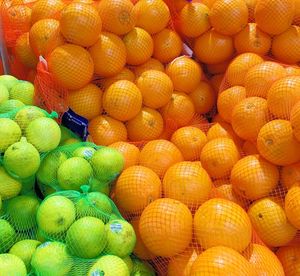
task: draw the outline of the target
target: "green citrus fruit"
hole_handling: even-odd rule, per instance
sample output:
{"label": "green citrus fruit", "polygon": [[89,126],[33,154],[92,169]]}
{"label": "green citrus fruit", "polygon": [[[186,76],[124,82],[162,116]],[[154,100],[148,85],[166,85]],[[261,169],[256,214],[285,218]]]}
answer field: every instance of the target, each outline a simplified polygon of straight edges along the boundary
{"label": "green citrus fruit", "polygon": [[19,82],[19,80],[13,76],[9,75],[1,75],[0,78],[0,84],[5,85],[3,86],[7,86],[6,87],[10,92],[10,90],[13,86]]}
{"label": "green citrus fruit", "polygon": [[8,89],[4,85],[0,83],[0,104],[1,104],[8,100],[9,98],[9,93]]}
{"label": "green citrus fruit", "polygon": [[0,118],[0,153],[5,151],[10,145],[20,140],[21,136],[21,130],[18,124],[12,120],[8,118]]}
{"label": "green citrus fruit", "polygon": [[16,238],[16,233],[14,229],[11,224],[7,221],[3,219],[0,219],[0,254],[3,253],[7,252],[15,242]]}
{"label": "green citrus fruit", "polygon": [[20,192],[22,188],[22,183],[8,175],[4,168],[0,166],[0,195],[4,201],[5,200],[6,200],[14,197],[18,195]]}
{"label": "green citrus fruit", "polygon": [[25,265],[23,261],[18,256],[11,254],[0,254],[0,266],[1,270],[0,271],[0,275],[7,276],[13,275],[20,276],[26,276],[27,274],[26,266]]}
{"label": "green citrus fruit", "polygon": [[77,148],[73,153],[73,156],[76,157],[81,157],[87,160],[90,160],[91,159],[93,155],[96,151],[94,148],[90,147],[83,147],[85,146]]}
{"label": "green citrus fruit", "polygon": [[26,106],[21,101],[12,99],[8,99],[10,100],[5,101],[1,104],[0,105],[0,113],[7,113],[14,110],[15,109],[20,108]]}
{"label": "green citrus fruit", "polygon": [[19,100],[25,104],[26,105],[33,105],[34,103],[34,88],[33,84],[27,81],[20,81],[14,85],[9,92],[11,100],[12,99],[14,99]]}

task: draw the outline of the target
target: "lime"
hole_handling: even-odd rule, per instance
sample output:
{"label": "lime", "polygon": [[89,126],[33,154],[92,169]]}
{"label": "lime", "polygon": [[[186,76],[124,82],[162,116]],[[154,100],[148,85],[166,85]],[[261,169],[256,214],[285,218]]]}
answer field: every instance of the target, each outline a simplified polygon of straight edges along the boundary
{"label": "lime", "polygon": [[24,107],[25,105],[21,101],[12,99],[8,99],[10,100],[5,101],[1,104],[0,105],[0,113],[7,113],[14,110],[14,109]]}
{"label": "lime", "polygon": [[134,257],[133,259],[132,257],[133,267],[131,274],[133,276],[155,276],[156,274],[154,270],[149,264]]}
{"label": "lime", "polygon": [[16,196],[17,196],[20,192],[22,188],[22,183],[17,180],[16,180],[6,173],[5,169],[4,168],[0,166],[0,195],[4,201],[5,200],[15,197]]}
{"label": "lime", "polygon": [[34,103],[34,88],[33,84],[27,81],[20,81],[14,85],[9,92],[11,100],[12,99],[19,100],[25,104],[26,105],[33,105]]}
{"label": "lime", "polygon": [[1,266],[0,275],[6,276],[4,275],[9,275],[26,276],[27,274],[26,267],[23,261],[18,256],[11,254],[0,254],[0,268]]}
{"label": "lime", "polygon": [[14,229],[9,222],[3,219],[0,219],[0,254],[8,251],[14,243],[16,239],[16,233]]}
{"label": "lime", "polygon": [[76,138],[69,138],[65,140],[61,143],[59,144],[62,146],[67,145],[80,143],[82,141]]}
{"label": "lime", "polygon": [[76,157],[81,157],[87,160],[90,160],[91,159],[93,155],[96,151],[94,148],[90,147],[83,147],[85,146],[77,148],[73,153],[73,156]]}
{"label": "lime", "polygon": [[126,263],[126,264],[130,274],[131,274],[131,273],[133,269],[133,262],[130,256],[127,256],[121,259]]}
{"label": "lime", "polygon": [[8,118],[0,118],[0,153],[5,151],[10,145],[20,140],[21,136],[21,130],[18,124],[12,120]]}
{"label": "lime", "polygon": [[1,104],[8,100],[9,98],[9,93],[8,89],[4,85],[0,83],[0,104]]}
{"label": "lime", "polygon": [[110,191],[110,182],[104,182],[97,179],[93,177],[93,178],[90,179],[90,183],[89,184],[91,193],[92,192],[100,192],[106,195],[109,195]]}
{"label": "lime", "polygon": [[9,92],[10,90],[13,86],[19,82],[19,80],[13,76],[9,75],[1,75],[0,78],[0,84],[5,85],[8,90]]}

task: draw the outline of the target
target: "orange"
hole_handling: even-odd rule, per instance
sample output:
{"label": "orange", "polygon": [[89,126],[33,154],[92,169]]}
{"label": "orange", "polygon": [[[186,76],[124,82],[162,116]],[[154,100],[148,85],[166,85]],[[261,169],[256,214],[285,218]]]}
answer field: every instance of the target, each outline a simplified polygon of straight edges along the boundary
{"label": "orange", "polygon": [[180,128],[174,132],[171,138],[171,142],[175,144],[181,152],[183,156],[185,161],[191,161],[200,160],[200,154],[203,147],[206,143],[207,142],[207,138],[204,132],[198,128],[196,127],[190,126],[186,126],[188,127],[184,127]]}
{"label": "orange", "polygon": [[94,143],[98,145],[108,146],[109,145],[116,142],[121,141],[126,141],[127,139],[127,132],[126,128],[123,123],[108,116],[98,116],[89,122],[89,125],[88,130],[91,136]]}
{"label": "orange", "polygon": [[58,20],[52,19],[43,19],[36,22],[31,28],[29,32],[29,37],[30,45],[32,49],[37,57],[41,55],[46,58],[56,47],[60,46],[64,43],[64,39],[60,33],[60,24]]}
{"label": "orange", "polygon": [[212,119],[212,123],[221,123],[219,122],[225,123],[225,120],[221,117],[219,113],[215,114],[215,115]]}
{"label": "orange", "polygon": [[214,3],[216,0],[201,0],[201,3],[205,4],[207,7],[211,8]]}
{"label": "orange", "polygon": [[144,210],[140,218],[139,228],[142,239],[147,248],[155,255],[165,257],[171,257],[183,251],[188,246],[192,239],[192,226],[193,222],[192,215],[188,207],[179,201],[167,198],[158,199],[148,205]]}
{"label": "orange", "polygon": [[297,184],[297,182],[300,182],[300,163],[296,163],[291,165],[285,166],[283,166],[281,170],[281,177],[280,181],[283,185],[285,188],[289,189],[295,184]]}
{"label": "orange", "polygon": [[151,70],[155,70],[159,71],[164,72],[164,66],[161,62],[156,59],[152,58],[150,58],[150,59],[141,65],[134,67],[133,70],[137,78],[143,73],[146,71]]}
{"label": "orange", "polygon": [[209,199],[210,192],[212,188],[212,182],[208,174],[202,167],[197,164],[193,162],[187,161],[183,161],[185,162],[180,162],[171,166],[166,172],[163,179],[163,191],[164,197],[178,200],[188,206],[191,210],[195,210],[202,204]]}
{"label": "orange", "polygon": [[215,64],[223,62],[231,58],[234,52],[233,41],[232,37],[225,35],[219,33],[213,29],[211,29],[195,39],[194,48],[194,52],[197,58],[202,62],[209,64]]}
{"label": "orange", "polygon": [[31,24],[33,24],[38,21],[42,19],[55,19],[59,20],[61,15],[61,12],[65,6],[64,2],[60,0],[40,0],[36,2],[35,2],[33,6],[32,7]]}
{"label": "orange", "polygon": [[279,249],[276,253],[277,256],[281,262],[282,265],[286,276],[291,276],[298,275],[300,271],[300,263],[299,258],[300,260],[300,247],[296,245],[292,245],[294,246],[287,246],[279,248]]}
{"label": "orange", "polygon": [[257,24],[260,29],[267,33],[272,35],[276,35],[281,33],[288,29],[291,24],[292,23],[295,11],[295,0],[258,0],[255,9],[254,17]]}
{"label": "orange", "polygon": [[195,108],[193,103],[190,97],[184,93],[174,92],[171,97],[171,99],[165,106],[161,108],[161,113],[165,121],[171,120],[173,122],[179,127],[185,126],[189,124],[195,114]]}
{"label": "orange", "polygon": [[242,147],[242,152],[246,155],[258,154],[258,149],[257,151],[256,143],[251,142],[246,140],[243,144]]}
{"label": "orange", "polygon": [[139,160],[139,156],[140,152],[138,148],[134,145],[129,143],[120,141],[121,142],[116,142],[109,145],[109,147],[113,148],[119,151],[123,156],[125,162],[124,169],[124,170],[130,167],[138,164]]}
{"label": "orange", "polygon": [[133,166],[124,170],[118,178],[116,182],[114,191],[117,204],[122,210],[131,214],[140,215],[145,208],[147,206],[152,202],[161,197],[161,182],[157,174],[150,169],[146,167],[140,166]]}
{"label": "orange", "polygon": [[250,23],[237,34],[235,35],[234,40],[234,46],[238,54],[239,53],[245,53],[249,52],[258,54],[259,55],[267,55],[271,47],[271,43],[272,41],[270,36],[259,29],[255,23]]}
{"label": "orange", "polygon": [[237,135],[241,138],[245,140],[255,141],[261,128],[269,121],[269,115],[268,111],[267,100],[263,98],[257,97],[250,97],[242,100],[233,107],[232,116],[231,120],[233,129]]}
{"label": "orange", "polygon": [[165,28],[168,24],[170,19],[170,12],[168,7],[166,3],[162,0],[139,0],[135,5],[133,10],[135,14],[136,18],[136,26],[142,28],[150,34],[154,34],[159,32]]}
{"label": "orange", "polygon": [[295,0],[295,12],[293,20],[293,24],[296,25],[298,25],[299,27],[300,21],[300,2],[299,0]]}
{"label": "orange", "polygon": [[244,0],[216,0],[210,10],[209,19],[212,26],[218,33],[231,36],[237,33],[243,29],[247,25],[248,21],[248,9],[246,4]]}
{"label": "orange", "polygon": [[300,86],[300,76],[289,76],[276,81],[271,87],[268,91],[267,95],[267,99],[268,107],[270,111],[276,118],[281,119],[290,119],[291,111],[297,102],[300,101],[300,96],[299,92]]}
{"label": "orange", "polygon": [[136,80],[136,85],[140,90],[142,94],[143,98],[143,104],[148,107],[156,109],[162,107],[167,104],[170,100],[172,96],[173,90],[173,84],[169,76],[162,72],[155,70],[149,70],[142,73]]}
{"label": "orange", "polygon": [[137,257],[143,260],[147,260],[154,259],[155,257],[155,255],[150,252],[145,245],[141,237],[139,229],[139,225],[140,219],[138,218],[133,218],[130,222],[130,223],[133,227],[136,235],[136,242],[133,252]]}
{"label": "orange", "polygon": [[236,162],[240,159],[240,155],[238,149],[232,139],[226,138],[216,138],[209,141],[202,149],[200,160],[202,165],[204,169],[206,169],[210,176],[214,178],[220,178],[225,177],[229,175],[232,168]]}
{"label": "orange", "polygon": [[163,131],[164,125],[163,119],[160,113],[154,109],[143,107],[137,115],[126,123],[127,131],[129,140],[134,141],[144,141],[158,139]]}
{"label": "orange", "polygon": [[228,67],[226,74],[226,80],[230,85],[235,86],[233,85],[244,86],[245,84],[245,80],[248,70],[254,66],[264,62],[263,58],[256,54],[252,53],[245,53],[238,56],[232,61]]}
{"label": "orange", "polygon": [[63,9],[60,20],[61,32],[68,42],[79,45],[85,47],[91,46],[96,43],[100,34],[102,27],[102,22],[97,10],[93,6],[82,3],[70,3],[67,7]]}
{"label": "orange", "polygon": [[[224,185],[231,185],[230,182],[229,178],[225,178],[221,179],[218,179],[213,181],[213,186],[216,188],[220,187]],[[214,195],[213,197],[215,197]]]}
{"label": "orange", "polygon": [[106,112],[112,117],[116,119],[121,121],[125,121],[129,120],[133,118],[140,112],[142,105],[142,95],[140,91],[136,85],[132,82],[125,80],[121,80],[114,83],[104,92],[103,99],[103,107]]}
{"label": "orange", "polygon": [[193,102],[195,109],[195,111],[199,114],[203,114],[207,113],[212,110],[215,104],[216,100],[215,92],[214,91],[212,87],[209,83],[205,81],[201,81],[197,88],[191,93],[190,92],[189,96]]}
{"label": "orange", "polygon": [[201,3],[195,3],[191,2],[186,4],[180,12],[179,15],[179,24],[181,33],[185,36],[194,38],[199,36],[205,32],[210,29],[211,25],[210,26],[209,15],[210,11],[208,7],[205,5]]}
{"label": "orange", "polygon": [[84,87],[78,90],[74,90],[69,92],[67,98],[67,103],[70,108],[79,115],[84,117],[89,120],[93,119],[95,117],[100,115],[102,111],[102,97],[103,93],[102,90],[95,85],[93,84],[89,84]]}
{"label": "orange", "polygon": [[166,68],[166,72],[171,79],[174,85],[174,90],[181,92],[190,93],[196,89],[199,84],[201,80],[202,74],[203,74],[202,69],[199,64],[192,59],[186,56],[182,56],[173,60]]}
{"label": "orange", "polygon": [[298,63],[300,60],[300,27],[294,25],[289,27],[286,31],[278,35],[273,38],[272,47],[272,53],[276,59],[285,63],[291,64]]}
{"label": "orange", "polygon": [[255,7],[257,3],[257,0],[244,0],[248,8],[248,21],[250,22],[254,22],[255,20],[254,15],[255,11]]}
{"label": "orange", "polygon": [[126,63],[126,49],[124,44],[122,40],[117,36],[111,33],[102,32],[98,40],[89,50],[95,65],[95,73],[102,77],[111,77],[121,72]]}
{"label": "orange", "polygon": [[210,79],[210,83],[213,87],[216,92],[218,93],[221,88],[221,86],[223,79],[225,75],[226,74],[221,73],[223,74],[217,74],[211,77]]}
{"label": "orange", "polygon": [[244,276],[255,275],[253,270],[248,261],[240,254],[236,251],[230,248],[222,246],[216,246],[205,251],[201,254],[198,257],[193,263],[190,276],[194,276],[211,275],[215,276],[220,275],[235,275]]}
{"label": "orange", "polygon": [[300,76],[300,68],[297,66],[289,66],[285,68],[287,75],[288,76]]}
{"label": "orange", "polygon": [[299,202],[300,196],[300,186],[298,185],[293,185],[295,186],[291,187],[285,197],[285,212],[288,219],[292,224],[295,227],[299,230],[300,228],[300,221],[299,217],[300,205],[300,200]]}
{"label": "orange", "polygon": [[290,121],[293,129],[293,133],[297,140],[300,142],[300,102],[299,102],[295,104],[291,111],[290,116]]}
{"label": "orange", "polygon": [[136,17],[133,10],[134,6],[130,0],[100,0],[98,7],[99,14],[101,18],[103,30],[108,31],[106,32],[111,32],[117,35],[123,35],[129,32],[134,28],[136,21]]}
{"label": "orange", "polygon": [[36,68],[38,61],[38,60],[33,51],[30,45],[29,40],[29,33],[27,32],[19,36],[17,40],[16,41],[16,45],[14,50],[15,52],[16,58],[24,65],[29,68]]}
{"label": "orange", "polygon": [[295,237],[297,230],[288,220],[285,213],[281,203],[275,198],[267,197],[253,202],[248,210],[248,214],[255,230],[258,235],[261,239],[267,246],[274,247],[284,246],[288,243]]}
{"label": "orange", "polygon": [[153,56],[155,58],[161,62],[164,63],[168,63],[180,55],[183,49],[183,43],[180,37],[176,32],[169,29],[163,29],[163,30],[153,36],[154,49]]}
{"label": "orange", "polygon": [[245,85],[247,96],[256,96],[260,97],[267,98],[268,91],[272,85],[275,81],[282,78],[286,76],[286,72],[283,66],[277,63],[269,61],[265,61],[254,66],[249,69],[246,75],[245,80]]}
{"label": "orange", "polygon": [[266,159],[276,165],[284,166],[292,164],[300,161],[300,142],[297,141],[293,135],[293,131],[292,126],[290,122],[285,120],[273,120],[268,123],[262,127],[258,135],[257,142],[257,148],[260,154]]}
{"label": "orange", "polygon": [[217,102],[217,106],[219,114],[220,114],[225,121],[230,123],[232,120],[232,115],[234,107],[246,98],[246,91],[244,87],[240,86],[234,86],[225,90],[220,93]]}
{"label": "orange", "polygon": [[7,10],[7,23],[11,29],[17,31],[21,34],[30,30],[32,10],[28,6],[19,4],[18,4],[10,6]]}
{"label": "orange", "polygon": [[232,185],[235,192],[246,199],[255,200],[266,196],[275,189],[278,183],[279,179],[279,173],[278,168],[274,165],[270,163],[258,155],[249,155],[239,160],[233,167],[231,173],[230,182]]}
{"label": "orange", "polygon": [[81,47],[76,45],[70,44],[65,44],[58,47],[53,50],[48,59],[48,65],[49,71],[52,75],[55,82],[62,87],[67,89],[76,90],[81,88],[88,84],[91,80],[93,75],[94,70],[94,66],[93,61],[88,51]]}
{"label": "orange", "polygon": [[163,177],[168,168],[174,164],[183,161],[183,157],[179,149],[172,143],[166,140],[158,139],[160,140],[154,140],[147,143],[141,151],[140,158],[140,165],[147,167],[151,169],[161,177]]}
{"label": "orange", "polygon": [[231,61],[232,60],[228,60],[217,64],[208,64],[207,63],[206,68],[210,74],[220,74],[225,73]]}
{"label": "orange", "polygon": [[254,244],[252,243],[247,249],[244,254],[244,255],[250,263],[255,271],[257,272],[257,275],[268,275],[285,276],[285,274],[281,263],[277,257],[268,247],[258,244]]}
{"label": "orange", "polygon": [[252,228],[250,220],[242,207],[237,204],[226,199],[216,198],[207,201],[201,205],[195,214],[194,219],[194,229],[196,238],[201,247],[205,249],[217,246],[225,246],[241,252],[246,249],[250,242],[252,237]]}
{"label": "orange", "polygon": [[128,33],[123,37],[123,41],[125,45],[126,49],[127,57],[127,64],[132,65],[140,65],[144,63],[152,56],[154,49],[153,40],[149,33],[147,32],[143,29],[136,27]]}

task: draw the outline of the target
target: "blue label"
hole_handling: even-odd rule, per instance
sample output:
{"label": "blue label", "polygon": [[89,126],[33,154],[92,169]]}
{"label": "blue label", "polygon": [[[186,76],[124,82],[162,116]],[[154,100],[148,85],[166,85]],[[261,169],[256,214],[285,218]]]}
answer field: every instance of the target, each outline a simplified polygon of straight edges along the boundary
{"label": "blue label", "polygon": [[110,228],[112,232],[117,233],[121,232],[122,230],[122,225],[119,223],[114,223],[110,225]]}

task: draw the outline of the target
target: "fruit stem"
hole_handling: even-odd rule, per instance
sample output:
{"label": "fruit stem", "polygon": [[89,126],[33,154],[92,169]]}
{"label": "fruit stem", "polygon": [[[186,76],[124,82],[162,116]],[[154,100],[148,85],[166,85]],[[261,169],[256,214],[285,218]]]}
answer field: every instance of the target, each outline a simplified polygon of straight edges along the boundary
{"label": "fruit stem", "polygon": [[88,194],[90,187],[87,185],[82,185],[80,188],[84,194]]}

